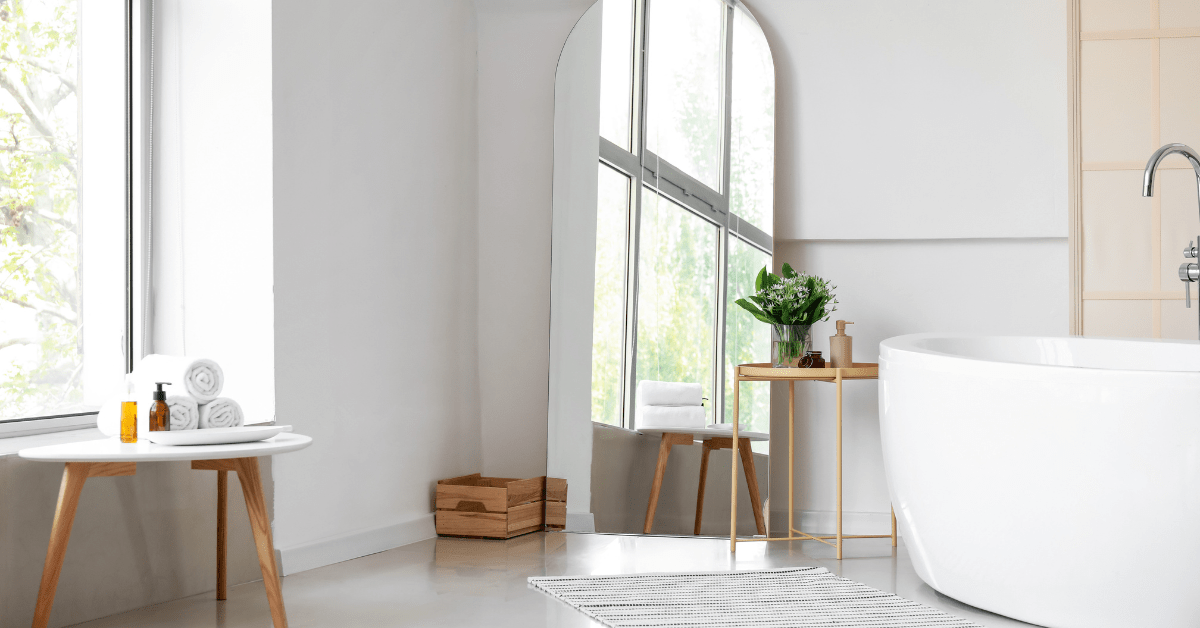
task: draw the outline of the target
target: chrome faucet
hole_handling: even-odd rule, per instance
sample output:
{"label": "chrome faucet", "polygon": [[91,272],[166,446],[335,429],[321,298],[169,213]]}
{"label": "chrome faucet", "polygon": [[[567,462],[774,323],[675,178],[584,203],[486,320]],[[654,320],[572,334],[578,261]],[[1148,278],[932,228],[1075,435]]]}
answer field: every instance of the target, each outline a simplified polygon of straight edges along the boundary
{"label": "chrome faucet", "polygon": [[[1198,195],[1200,195],[1200,153],[1186,145],[1178,143],[1171,143],[1163,146],[1152,154],[1147,164],[1144,175],[1143,197],[1153,197],[1154,180],[1157,169],[1161,161],[1167,156],[1174,153],[1180,154],[1188,160],[1196,174]],[[1200,264],[1185,262],[1179,267],[1179,279],[1185,283],[1185,306],[1191,308],[1190,284],[1194,282],[1200,282]],[[1196,241],[1190,242],[1183,252],[1185,258],[1196,259],[1200,242],[1200,235]]]}

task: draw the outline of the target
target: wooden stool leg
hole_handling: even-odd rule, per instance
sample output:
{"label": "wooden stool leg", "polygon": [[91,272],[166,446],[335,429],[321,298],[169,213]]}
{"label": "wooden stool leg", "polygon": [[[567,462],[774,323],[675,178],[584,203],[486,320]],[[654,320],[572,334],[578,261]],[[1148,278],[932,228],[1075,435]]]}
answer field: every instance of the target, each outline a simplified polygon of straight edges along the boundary
{"label": "wooden stool leg", "polygon": [[275,628],[287,628],[287,622],[282,593],[281,582],[277,572],[269,519],[265,504],[257,458],[240,458],[233,461],[242,488],[253,533],[272,617]]}
{"label": "wooden stool leg", "polygon": [[216,600],[223,600],[227,599],[227,496],[227,471],[220,469],[217,473],[217,548],[216,567],[217,571]]}
{"label": "wooden stool leg", "polygon": [[701,532],[701,524],[706,485],[707,469],[711,447],[709,441],[705,441],[702,446],[702,454],[699,475],[699,483],[694,530],[694,534],[698,536]]}
{"label": "wooden stool leg", "polygon": [[758,534],[766,535],[766,528],[762,510],[752,450],[748,439],[740,439],[740,446],[738,450],[742,461],[743,470],[745,474]]}
{"label": "wooden stool leg", "polygon": [[891,543],[893,547],[897,547],[897,521],[894,512],[894,506],[891,510]]}
{"label": "wooden stool leg", "polygon": [[92,463],[66,462],[45,563],[38,594],[32,626],[36,628],[46,628],[52,607],[61,570],[80,494],[92,468]]}
{"label": "wooden stool leg", "polygon": [[657,504],[666,467],[671,448],[672,441],[667,433],[664,433],[660,442],[660,446],[655,473],[652,484],[648,507],[644,525],[644,534],[650,534],[654,520]]}

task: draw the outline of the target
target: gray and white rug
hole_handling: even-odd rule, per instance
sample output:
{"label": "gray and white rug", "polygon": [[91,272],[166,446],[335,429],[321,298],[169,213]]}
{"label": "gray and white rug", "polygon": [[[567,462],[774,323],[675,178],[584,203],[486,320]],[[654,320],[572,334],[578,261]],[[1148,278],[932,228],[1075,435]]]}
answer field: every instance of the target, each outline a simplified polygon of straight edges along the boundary
{"label": "gray and white rug", "polygon": [[597,576],[541,577],[528,578],[530,585],[570,605],[607,626],[616,628],[631,627],[763,627],[782,628],[829,627],[895,627],[981,628],[978,624],[835,575],[820,566],[753,571]]}

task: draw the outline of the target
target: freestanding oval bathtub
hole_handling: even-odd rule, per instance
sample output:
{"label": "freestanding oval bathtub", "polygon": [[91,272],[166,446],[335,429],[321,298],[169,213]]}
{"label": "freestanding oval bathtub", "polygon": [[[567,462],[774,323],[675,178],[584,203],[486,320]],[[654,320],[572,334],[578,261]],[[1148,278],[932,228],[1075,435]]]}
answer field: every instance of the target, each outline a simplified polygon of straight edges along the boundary
{"label": "freestanding oval bathtub", "polygon": [[931,587],[962,602],[1023,621],[1054,628],[1200,627],[1200,344],[1191,342],[921,334],[891,338],[881,343],[879,397],[884,460],[892,502],[917,573]]}

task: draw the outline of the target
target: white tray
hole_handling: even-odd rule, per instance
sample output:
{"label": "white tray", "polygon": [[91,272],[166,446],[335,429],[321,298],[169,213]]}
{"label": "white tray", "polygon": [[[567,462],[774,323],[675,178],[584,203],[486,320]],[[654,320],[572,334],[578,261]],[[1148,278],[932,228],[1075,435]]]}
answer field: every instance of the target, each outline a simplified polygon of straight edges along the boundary
{"label": "white tray", "polygon": [[198,429],[174,431],[152,431],[146,434],[146,439],[156,444],[176,446],[230,444],[260,441],[273,437],[285,431],[291,432],[291,425],[285,426],[248,426],[223,428]]}

